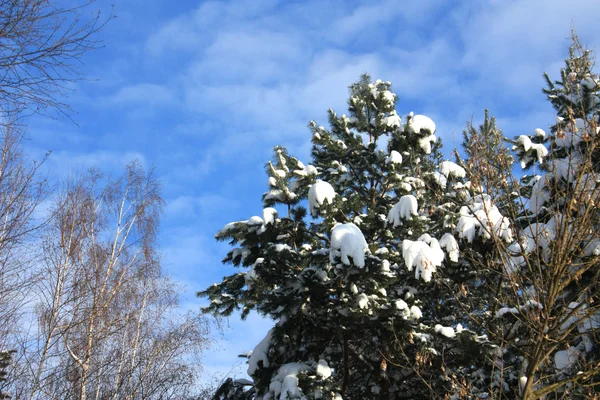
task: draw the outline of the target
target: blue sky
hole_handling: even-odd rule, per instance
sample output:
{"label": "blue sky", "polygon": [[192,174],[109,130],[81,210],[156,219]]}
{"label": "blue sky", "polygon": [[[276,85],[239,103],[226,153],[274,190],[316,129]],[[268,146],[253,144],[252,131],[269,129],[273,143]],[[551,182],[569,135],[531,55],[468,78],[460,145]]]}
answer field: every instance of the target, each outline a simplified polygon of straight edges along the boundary
{"label": "blue sky", "polygon": [[[81,69],[90,80],[76,84],[67,101],[77,112],[74,122],[35,117],[28,121],[31,136],[27,151],[38,160],[48,149],[53,151],[47,166],[55,178],[92,166],[117,174],[130,159],[139,158],[148,166],[154,166],[164,185],[165,209],[160,240],[166,270],[188,288],[182,297],[185,308],[198,308],[203,302],[193,294],[233,271],[220,265],[228,246],[214,242],[213,234],[228,222],[261,214],[261,195],[268,185],[263,167],[275,145],[283,145],[302,160],[308,161],[310,134],[306,127],[311,118],[325,125],[328,107],[344,113],[348,86],[367,71],[375,79],[390,80],[399,98],[396,111],[403,117],[411,111],[432,117],[448,150],[460,143],[462,129],[472,116],[477,124],[488,107],[507,136],[531,133],[537,126],[545,129],[552,123],[552,111],[541,92],[543,71],[556,76],[567,54],[571,25],[575,26],[582,41],[596,51],[600,43],[596,20],[600,12],[600,2],[589,0],[529,0],[327,1],[251,1],[123,0],[114,2],[114,18],[99,35],[107,47],[86,56]],[[232,317],[214,349],[205,355],[207,373],[227,373],[237,361],[236,354],[253,349],[271,325],[255,315],[243,323]],[[94,7],[108,14],[114,1],[98,0]]]}

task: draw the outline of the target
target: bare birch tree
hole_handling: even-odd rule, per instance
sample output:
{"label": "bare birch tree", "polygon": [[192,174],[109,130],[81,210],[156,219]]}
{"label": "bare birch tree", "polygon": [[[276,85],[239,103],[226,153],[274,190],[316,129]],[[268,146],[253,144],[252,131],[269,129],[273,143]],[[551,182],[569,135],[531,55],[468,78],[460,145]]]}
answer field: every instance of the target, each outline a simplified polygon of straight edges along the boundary
{"label": "bare birch tree", "polygon": [[60,7],[52,0],[0,0],[0,107],[4,114],[13,116],[35,113],[69,115],[70,107],[63,99],[70,90],[70,84],[84,78],[79,70],[83,54],[101,47],[96,34],[112,16],[102,19],[99,11],[93,12],[90,8],[91,0],[68,8]]}

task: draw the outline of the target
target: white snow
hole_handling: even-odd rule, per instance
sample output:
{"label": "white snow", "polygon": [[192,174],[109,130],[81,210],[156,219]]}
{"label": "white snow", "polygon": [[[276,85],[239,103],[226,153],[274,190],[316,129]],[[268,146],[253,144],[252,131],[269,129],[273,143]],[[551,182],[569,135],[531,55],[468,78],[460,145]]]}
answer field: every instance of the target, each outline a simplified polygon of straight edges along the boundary
{"label": "white snow", "polygon": [[528,206],[530,211],[536,214],[540,211],[544,203],[550,200],[550,193],[547,187],[547,177],[538,176],[536,177],[537,181],[533,186],[531,195]]}
{"label": "white snow", "polygon": [[434,135],[429,135],[429,136],[419,139],[419,145],[424,152],[426,154],[430,154],[432,150],[432,144],[436,142],[436,136]]}
{"label": "white snow", "polygon": [[397,114],[395,111],[391,111],[387,117],[383,118],[382,122],[386,125],[393,128],[397,128],[400,127],[401,122],[401,118]]}
{"label": "white snow", "polygon": [[600,255],[600,239],[596,238],[595,238],[586,243],[586,244],[583,249],[583,256],[596,256]]}
{"label": "white snow", "polygon": [[311,370],[309,366],[303,363],[289,363],[283,365],[279,368],[278,372],[272,379],[269,388],[270,392],[274,394],[274,398],[281,400],[302,399],[306,399],[302,392],[298,386],[299,381],[298,378],[298,374]]}
{"label": "white snow", "polygon": [[439,324],[435,324],[435,332],[449,338],[453,338],[455,336],[455,332],[453,327],[445,327]]}
{"label": "white snow", "polygon": [[326,379],[330,377],[332,374],[331,368],[328,365],[327,361],[323,359],[320,359],[317,365],[316,370],[316,375],[322,378],[322,379]]}
{"label": "white snow", "polygon": [[404,300],[400,299],[395,302],[395,305],[398,310],[408,310],[408,306],[406,302]]}
{"label": "white snow", "polygon": [[517,150],[519,146],[524,150],[522,151],[526,152],[530,150],[532,144],[531,140],[528,136],[524,135],[520,135],[517,140],[516,143],[517,143],[514,147],[513,145],[513,150]]}
{"label": "white snow", "polygon": [[351,223],[344,224],[339,224],[334,227],[331,234],[331,240],[330,259],[331,263],[335,263],[335,257],[340,256],[343,263],[347,265],[351,265],[349,257],[352,257],[352,261],[354,265],[360,268],[364,267],[365,263],[365,251],[368,251],[368,246],[363,234],[355,224]]}
{"label": "white snow", "polygon": [[300,162],[298,162],[298,167],[301,168],[293,171],[295,175],[302,177],[314,175],[317,175],[318,173],[317,169],[312,165],[309,165],[305,166]]}
{"label": "white snow", "polygon": [[444,253],[441,249],[437,239],[431,239],[429,244],[422,240],[413,241],[406,239],[402,243],[402,252],[406,267],[410,272],[415,266],[415,278],[417,279],[421,278],[426,282],[430,281],[433,273],[436,271],[436,267],[440,266],[444,258]]}
{"label": "white snow", "polygon": [[271,207],[266,207],[268,208],[263,209],[263,217],[264,225],[273,224],[274,224],[277,213],[276,209]]}
{"label": "white snow", "polygon": [[431,174],[434,179],[434,180],[441,188],[446,189],[447,184],[447,180],[446,176],[441,173],[437,171],[435,171],[431,173]]}
{"label": "white snow", "polygon": [[422,318],[422,312],[418,306],[414,305],[412,307],[411,305],[410,312],[411,318],[415,319],[419,319]]}
{"label": "white snow", "polygon": [[317,209],[326,201],[331,204],[336,194],[332,186],[327,182],[320,180],[318,180],[310,187],[308,195],[310,211],[312,216],[315,217],[318,215]]}
{"label": "white snow", "polygon": [[367,296],[363,293],[362,293],[358,295],[356,300],[358,305],[360,309],[367,309],[368,307],[369,301]]}
{"label": "white snow", "polygon": [[466,171],[462,167],[451,161],[442,161],[439,166],[440,171],[444,176],[448,178],[451,176],[459,178],[464,178],[466,175]]}
{"label": "white snow", "polygon": [[540,128],[538,128],[534,130],[534,134],[537,136],[541,137],[545,137],[546,134],[545,131]]}
{"label": "white snow", "polygon": [[398,202],[392,208],[389,212],[386,220],[388,224],[392,224],[394,228],[402,224],[401,219],[411,219],[413,215],[418,215],[417,211],[418,207],[417,200],[415,196],[411,195],[405,195],[400,198]]}
{"label": "white snow", "polygon": [[557,133],[555,140],[558,147],[569,147],[577,145],[581,142],[586,135],[594,135],[597,133],[590,131],[590,128],[582,118],[576,118],[573,123],[569,123],[566,128],[561,132]]}
{"label": "white snow", "polygon": [[566,370],[570,368],[577,360],[581,352],[575,347],[570,347],[569,349],[556,352],[554,357],[556,369],[561,370]]}
{"label": "white snow", "polygon": [[573,182],[576,176],[577,171],[582,162],[581,158],[577,153],[573,153],[571,157],[561,158],[555,159],[548,165],[549,169],[557,179],[565,179],[569,182]]}
{"label": "white snow", "polygon": [[451,233],[447,233],[442,236],[439,242],[440,246],[446,250],[449,259],[454,262],[458,262],[459,252],[459,247],[457,241]]}
{"label": "white snow", "polygon": [[259,367],[257,362],[262,361],[263,364],[262,367],[268,367],[270,366],[268,357],[268,353],[270,346],[273,330],[272,328],[267,334],[255,348],[252,352],[251,356],[248,360],[248,367],[247,371],[248,375],[252,376],[257,370]]}
{"label": "white snow", "polygon": [[410,133],[419,133],[423,130],[428,131],[431,135],[435,133],[436,129],[435,123],[428,117],[424,115],[413,115],[408,124],[408,129]]}
{"label": "white snow", "polygon": [[519,379],[519,386],[520,394],[522,394],[524,390],[528,380],[526,376],[521,376]]}
{"label": "white snow", "polygon": [[480,236],[489,239],[493,236],[501,238],[511,243],[513,234],[508,218],[502,216],[497,207],[491,203],[489,196],[484,196],[477,196],[473,198],[470,205],[461,207],[460,214],[461,216],[458,221],[456,229],[460,238],[465,238],[468,242],[472,242],[475,236],[477,228]]}
{"label": "white snow", "polygon": [[393,149],[390,153],[390,155],[385,159],[386,164],[392,163],[393,164],[401,164],[402,162],[402,157],[400,153],[394,150]]}
{"label": "white snow", "polygon": [[513,314],[519,314],[519,309],[512,307],[513,308],[503,307],[498,310],[497,310],[495,314],[495,318],[500,318],[504,316],[504,315],[508,313]]}
{"label": "white snow", "polygon": [[292,251],[292,249],[289,245],[280,243],[276,244],[272,244],[272,248],[277,252],[288,251]]}
{"label": "white snow", "polygon": [[246,224],[250,226],[257,225],[263,225],[264,222],[262,218],[258,216],[252,216],[248,221],[247,219]]}
{"label": "white snow", "polygon": [[542,163],[544,158],[548,155],[548,150],[545,146],[545,145],[541,143],[537,144],[533,143],[535,144],[532,144],[531,149],[535,151],[537,160],[539,163]]}

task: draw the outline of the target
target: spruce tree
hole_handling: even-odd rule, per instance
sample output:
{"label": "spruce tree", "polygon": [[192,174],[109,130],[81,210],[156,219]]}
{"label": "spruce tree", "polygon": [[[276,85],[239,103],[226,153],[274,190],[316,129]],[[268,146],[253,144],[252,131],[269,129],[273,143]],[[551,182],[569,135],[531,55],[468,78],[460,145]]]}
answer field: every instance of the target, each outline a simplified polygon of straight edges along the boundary
{"label": "spruce tree", "polygon": [[[468,387],[475,365],[485,364],[491,349],[487,337],[468,328],[468,319],[456,298],[457,290],[475,279],[459,259],[458,238],[472,238],[475,226],[471,208],[462,210],[469,215],[471,226],[456,230],[461,220],[460,204],[470,198],[472,205],[484,202],[483,195],[473,192],[472,185],[464,180],[465,170],[453,161],[443,161],[434,121],[424,115],[409,114],[403,123],[395,108],[397,98],[388,82],[372,81],[367,75],[350,87],[348,116],[329,110],[329,129],[312,122],[312,162],[306,165],[280,147],[275,148],[274,159],[266,165],[269,189],[263,197],[263,215],[228,224],[215,237],[234,246],[223,261],[242,270],[199,293],[212,301],[204,311],[226,316],[239,309],[243,318],[253,310],[276,321],[266,337],[257,345],[248,361],[248,374],[254,379],[251,388],[245,382],[227,381],[215,397],[219,399],[241,398],[270,399],[364,399],[441,398],[481,390]],[[505,219],[489,219],[493,232],[508,236]]]}

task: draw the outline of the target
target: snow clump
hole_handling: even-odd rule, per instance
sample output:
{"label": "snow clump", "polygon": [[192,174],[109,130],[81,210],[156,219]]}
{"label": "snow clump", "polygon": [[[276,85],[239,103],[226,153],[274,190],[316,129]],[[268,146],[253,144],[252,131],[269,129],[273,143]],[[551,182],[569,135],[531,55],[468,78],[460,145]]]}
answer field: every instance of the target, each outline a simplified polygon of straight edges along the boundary
{"label": "snow clump", "polygon": [[386,164],[401,164],[402,162],[402,157],[400,153],[394,150],[393,149],[390,153],[390,155],[385,159]]}
{"label": "snow clump", "polygon": [[407,220],[411,219],[413,215],[418,215],[417,211],[418,205],[416,197],[412,195],[405,195],[400,198],[398,202],[392,208],[389,212],[386,220],[388,224],[392,224],[394,228],[402,224],[401,219],[405,219]]}
{"label": "snow clump", "polygon": [[451,161],[444,161],[439,164],[440,171],[447,179],[451,176],[459,178],[464,178],[467,172],[462,167]]}
{"label": "snow clump", "polygon": [[432,136],[436,130],[436,126],[434,122],[428,117],[424,115],[411,115],[410,119],[407,126],[410,133],[419,133],[424,130],[429,132]]}
{"label": "snow clump", "polygon": [[315,217],[317,216],[317,208],[322,205],[326,201],[331,204],[336,194],[332,186],[327,182],[321,180],[317,180],[311,187],[308,194],[310,210],[312,216]]}
{"label": "snow clump", "polygon": [[270,347],[273,331],[273,329],[271,329],[259,344],[256,346],[248,360],[248,367],[247,371],[248,375],[253,375],[259,367],[258,364],[262,360],[262,367],[267,368],[270,366],[268,356],[268,352]]}
{"label": "snow clump", "polygon": [[347,265],[351,265],[349,258],[350,256],[354,265],[360,268],[364,267],[365,263],[365,252],[368,251],[368,246],[363,234],[355,224],[351,223],[347,223],[345,224],[339,224],[334,227],[331,234],[331,240],[330,259],[331,263],[335,263],[335,257],[340,256],[343,263]]}
{"label": "snow clump", "polygon": [[415,279],[421,278],[426,282],[431,281],[432,275],[441,264],[444,258],[444,253],[441,248],[438,241],[427,234],[425,234],[416,241],[412,241],[407,239],[403,240],[402,245],[402,252],[406,267],[410,272],[415,266]]}

